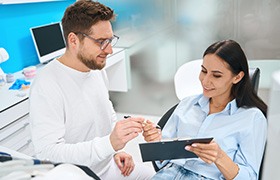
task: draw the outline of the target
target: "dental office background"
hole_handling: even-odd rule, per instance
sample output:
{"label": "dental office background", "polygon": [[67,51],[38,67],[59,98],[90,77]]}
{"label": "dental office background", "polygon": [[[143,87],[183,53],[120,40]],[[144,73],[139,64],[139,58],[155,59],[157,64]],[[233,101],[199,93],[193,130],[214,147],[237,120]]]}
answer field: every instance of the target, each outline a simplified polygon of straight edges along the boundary
{"label": "dental office background", "polygon": [[[99,0],[103,3],[114,9],[118,17],[113,23],[114,33],[120,37],[117,47],[126,48],[126,61],[130,70],[128,81],[129,87],[128,92],[110,92],[111,98],[117,112],[126,112],[138,114],[163,115],[165,111],[178,102],[174,89],[173,78],[178,67],[189,61],[202,58],[203,51],[215,41],[225,39],[233,39],[239,42],[245,51],[251,67],[260,67],[261,75],[259,95],[267,102],[268,101],[271,73],[280,68],[280,0],[253,0],[249,1],[235,0],[222,1],[218,0]],[[0,46],[7,50],[11,57],[0,65],[5,73],[13,73],[19,71],[28,66],[35,65],[39,63],[31,36],[29,28],[60,21],[66,7],[75,2],[74,0],[0,0]]]}

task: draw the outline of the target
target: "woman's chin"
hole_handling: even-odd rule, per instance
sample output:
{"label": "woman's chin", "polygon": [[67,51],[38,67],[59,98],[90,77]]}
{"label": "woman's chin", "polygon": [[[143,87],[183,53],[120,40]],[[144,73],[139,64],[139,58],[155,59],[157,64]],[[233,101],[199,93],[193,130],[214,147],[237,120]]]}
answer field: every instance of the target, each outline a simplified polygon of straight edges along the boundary
{"label": "woman's chin", "polygon": [[212,97],[212,93],[208,91],[205,91],[204,89],[203,94],[204,96],[210,98]]}

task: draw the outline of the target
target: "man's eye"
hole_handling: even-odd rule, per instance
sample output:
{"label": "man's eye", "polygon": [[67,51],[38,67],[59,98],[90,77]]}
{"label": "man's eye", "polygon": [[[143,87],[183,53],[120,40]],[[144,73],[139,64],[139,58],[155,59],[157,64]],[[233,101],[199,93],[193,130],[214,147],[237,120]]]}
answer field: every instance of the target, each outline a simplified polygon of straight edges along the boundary
{"label": "man's eye", "polygon": [[104,40],[98,40],[99,43],[102,44],[106,41]]}

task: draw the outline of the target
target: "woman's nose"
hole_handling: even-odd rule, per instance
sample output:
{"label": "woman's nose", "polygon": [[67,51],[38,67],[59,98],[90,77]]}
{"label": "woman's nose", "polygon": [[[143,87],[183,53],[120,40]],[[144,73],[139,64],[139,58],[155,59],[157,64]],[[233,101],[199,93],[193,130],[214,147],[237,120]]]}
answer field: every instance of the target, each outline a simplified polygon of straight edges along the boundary
{"label": "woman's nose", "polygon": [[203,86],[204,85],[208,85],[210,83],[210,79],[209,75],[205,74],[207,75],[203,76],[202,81]]}

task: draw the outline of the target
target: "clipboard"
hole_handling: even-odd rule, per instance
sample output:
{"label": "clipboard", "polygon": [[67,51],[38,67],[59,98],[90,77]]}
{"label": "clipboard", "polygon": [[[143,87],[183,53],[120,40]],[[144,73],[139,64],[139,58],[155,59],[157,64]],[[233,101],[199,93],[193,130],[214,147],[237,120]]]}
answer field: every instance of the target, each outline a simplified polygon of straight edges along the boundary
{"label": "clipboard", "polygon": [[172,140],[156,142],[140,143],[139,145],[143,163],[144,162],[148,161],[163,160],[178,159],[185,158],[197,158],[197,155],[192,152],[185,150],[185,146],[187,145],[191,145],[193,143],[209,143],[212,141],[213,137],[209,137],[211,138],[201,138],[176,140]]}

